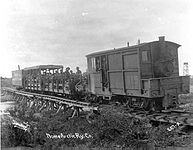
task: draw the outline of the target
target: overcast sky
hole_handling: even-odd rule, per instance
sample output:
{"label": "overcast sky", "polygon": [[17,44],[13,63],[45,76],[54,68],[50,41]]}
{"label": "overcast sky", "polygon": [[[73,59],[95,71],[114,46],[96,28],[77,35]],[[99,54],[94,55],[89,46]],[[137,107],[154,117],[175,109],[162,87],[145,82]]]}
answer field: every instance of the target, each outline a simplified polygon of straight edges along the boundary
{"label": "overcast sky", "polygon": [[164,35],[168,41],[172,41],[182,45],[179,49],[180,68],[180,72],[182,75],[183,66],[183,62],[188,62],[190,74],[193,74],[193,44],[192,40],[193,32],[193,4],[192,0],[5,0],[0,2],[0,76],[11,77],[11,70],[17,70],[17,65],[19,65],[23,68],[31,66],[47,64],[63,65],[65,67],[70,66],[74,71],[76,66],[85,71],[87,66],[85,55],[93,52],[125,46],[129,40],[131,46],[132,45],[136,44],[138,39],[142,42],[146,42],[158,40],[158,36]]}

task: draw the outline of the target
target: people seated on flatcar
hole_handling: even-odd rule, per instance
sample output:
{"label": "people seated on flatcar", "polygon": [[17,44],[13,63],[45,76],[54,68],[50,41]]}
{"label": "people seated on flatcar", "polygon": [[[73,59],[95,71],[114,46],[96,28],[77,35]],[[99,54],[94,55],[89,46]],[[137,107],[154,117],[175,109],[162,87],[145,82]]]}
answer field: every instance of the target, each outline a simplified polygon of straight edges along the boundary
{"label": "people seated on flatcar", "polygon": [[72,70],[70,70],[70,80],[72,83],[75,79],[75,72],[74,74]]}
{"label": "people seated on flatcar", "polygon": [[49,82],[54,79],[54,75],[55,77],[54,72],[51,72],[51,69],[47,75],[50,81]]}
{"label": "people seated on flatcar", "polygon": [[54,73],[57,74],[58,74],[58,70],[55,70]]}
{"label": "people seated on flatcar", "polygon": [[62,75],[63,74],[63,70],[60,70],[60,74]]}
{"label": "people seated on flatcar", "polygon": [[51,77],[53,74],[54,73],[51,73],[50,69],[47,73],[47,76]]}
{"label": "people seated on flatcar", "polygon": [[60,70],[60,77],[64,82],[65,80],[65,72],[62,71],[64,70]]}
{"label": "people seated on flatcar", "polygon": [[76,67],[76,71],[77,69],[76,74],[78,77],[82,76],[82,73],[80,69],[78,68],[80,67]]}
{"label": "people seated on flatcar", "polygon": [[76,67],[75,80],[77,82],[79,82],[82,78],[82,73],[79,68],[80,67]]}
{"label": "people seated on flatcar", "polygon": [[41,90],[45,91],[43,90],[45,90],[46,76],[46,70],[43,70],[43,73],[41,79]]}
{"label": "people seated on flatcar", "polygon": [[85,84],[88,84],[88,73],[86,72],[84,72],[82,76],[82,79]]}
{"label": "people seated on flatcar", "polygon": [[58,73],[59,78],[61,79],[65,78],[63,76],[63,70],[59,70]]}
{"label": "people seated on flatcar", "polygon": [[43,75],[46,75],[46,70],[44,70],[43,73]]}
{"label": "people seated on flatcar", "polygon": [[56,77],[60,76],[59,75],[58,70],[57,70],[55,71],[54,71],[53,75]]}
{"label": "people seated on flatcar", "polygon": [[56,73],[57,78],[60,78],[58,79],[62,78],[61,70],[59,71],[58,69]]}
{"label": "people seated on flatcar", "polygon": [[64,71],[65,77],[65,81],[69,81],[70,79],[70,71],[69,73],[70,67],[67,67],[65,73]]}

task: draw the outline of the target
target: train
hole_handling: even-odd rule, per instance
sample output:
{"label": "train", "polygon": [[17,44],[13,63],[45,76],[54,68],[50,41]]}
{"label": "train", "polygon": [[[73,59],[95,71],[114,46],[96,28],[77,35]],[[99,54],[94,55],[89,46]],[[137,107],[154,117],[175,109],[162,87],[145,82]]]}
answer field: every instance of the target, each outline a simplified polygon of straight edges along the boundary
{"label": "train", "polygon": [[190,87],[189,88],[190,80],[190,76],[179,76],[178,48],[182,45],[169,41],[166,41],[164,36],[162,36],[156,41],[135,44],[135,45],[130,46],[128,42],[126,47],[116,48],[108,50],[100,51],[86,55],[87,61],[87,71],[83,76],[80,70],[79,73],[69,73],[69,68],[67,68],[65,72],[62,65],[43,65],[25,68],[21,70],[12,71],[12,82],[14,86],[20,89],[33,92],[38,92],[46,94],[52,94],[79,100],[97,101],[98,102],[105,101],[112,102],[117,101],[127,105],[132,108],[136,108],[150,110],[160,110],[175,107],[178,105],[178,96],[181,94],[185,94],[189,93]]}

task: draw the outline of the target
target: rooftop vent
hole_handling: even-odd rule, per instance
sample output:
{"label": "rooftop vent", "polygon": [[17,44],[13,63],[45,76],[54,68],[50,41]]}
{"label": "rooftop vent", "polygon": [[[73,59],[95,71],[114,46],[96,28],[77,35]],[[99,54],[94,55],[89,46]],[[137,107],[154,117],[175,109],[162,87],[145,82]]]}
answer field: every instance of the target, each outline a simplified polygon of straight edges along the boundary
{"label": "rooftop vent", "polygon": [[137,42],[138,46],[140,43],[140,39],[138,39],[138,44]]}
{"label": "rooftop vent", "polygon": [[165,36],[160,36],[159,39],[159,41],[165,41]]}

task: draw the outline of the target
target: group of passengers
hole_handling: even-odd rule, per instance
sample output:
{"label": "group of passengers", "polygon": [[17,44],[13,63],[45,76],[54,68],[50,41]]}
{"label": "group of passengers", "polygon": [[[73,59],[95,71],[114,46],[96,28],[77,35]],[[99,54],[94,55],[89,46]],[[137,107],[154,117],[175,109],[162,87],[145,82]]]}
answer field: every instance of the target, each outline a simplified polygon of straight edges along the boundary
{"label": "group of passengers", "polygon": [[82,81],[82,73],[80,69],[78,68],[80,67],[76,67],[76,73],[72,73],[74,72],[71,70],[70,71],[70,67],[67,67],[65,71],[63,73],[63,70],[55,70],[52,72],[49,70],[44,70],[42,75],[44,75],[40,78],[42,78],[42,84],[43,86],[45,82],[46,83],[48,80],[52,80],[56,81],[58,78],[61,82],[61,79],[64,79],[64,81],[69,83],[71,84],[75,84],[81,81]]}
{"label": "group of passengers", "polygon": [[67,67],[65,71],[63,73],[63,70],[60,70],[60,72],[57,70],[54,71],[54,73],[49,72],[51,71],[47,72],[46,70],[43,71],[43,75],[47,76],[48,78],[49,76],[54,77],[55,76],[56,77],[60,77],[65,78],[66,81],[72,80],[78,78],[80,79],[82,77],[82,73],[80,69],[78,68],[80,67],[76,67],[76,73],[72,73],[74,72],[71,70],[70,71],[70,67]]}
{"label": "group of passengers", "polygon": [[71,68],[69,67],[68,66],[63,74],[65,76],[65,80],[67,81],[72,80],[70,81],[74,80],[72,81],[79,79],[80,80],[82,76],[82,73],[80,69],[78,68],[80,67],[76,67],[76,73],[73,73],[73,71],[69,69]]}

